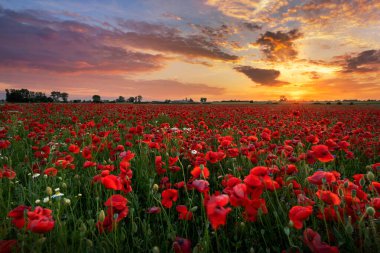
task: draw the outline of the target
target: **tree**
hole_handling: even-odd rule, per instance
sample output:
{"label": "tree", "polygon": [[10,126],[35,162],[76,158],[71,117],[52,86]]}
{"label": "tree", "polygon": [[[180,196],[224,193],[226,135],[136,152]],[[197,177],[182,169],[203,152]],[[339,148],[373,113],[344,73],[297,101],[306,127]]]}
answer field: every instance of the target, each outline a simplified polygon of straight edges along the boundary
{"label": "tree", "polygon": [[129,97],[128,100],[128,102],[133,103],[135,100],[135,98],[133,97]]}
{"label": "tree", "polygon": [[116,99],[116,102],[119,103],[124,103],[125,102],[125,98],[122,96],[118,96],[120,97]]}
{"label": "tree", "polygon": [[282,102],[286,102],[287,100],[287,99],[285,95],[281,95],[283,96],[280,96],[280,100],[278,101]]}
{"label": "tree", "polygon": [[142,99],[142,97],[143,96],[139,95],[137,97],[137,102],[140,103],[141,103]]}
{"label": "tree", "polygon": [[92,98],[93,102],[96,103],[100,103],[101,101],[101,97],[98,95],[93,95]]}
{"label": "tree", "polygon": [[54,102],[58,102],[61,96],[61,92],[57,91],[52,91],[51,94],[51,96],[50,96],[53,100]]}
{"label": "tree", "polygon": [[202,103],[206,103],[207,99],[208,98],[202,97],[200,99],[201,104]]}
{"label": "tree", "polygon": [[62,97],[62,101],[66,103],[68,99],[69,94],[65,92],[61,93],[60,94],[61,99]]}

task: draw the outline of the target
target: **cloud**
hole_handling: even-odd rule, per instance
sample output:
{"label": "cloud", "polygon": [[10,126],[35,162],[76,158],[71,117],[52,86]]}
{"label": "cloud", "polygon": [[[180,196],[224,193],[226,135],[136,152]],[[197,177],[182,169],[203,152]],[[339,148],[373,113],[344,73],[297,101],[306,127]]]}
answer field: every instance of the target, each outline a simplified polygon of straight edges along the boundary
{"label": "cloud", "polygon": [[180,21],[183,19],[183,18],[179,16],[169,12],[165,12],[167,13],[163,13],[162,16],[166,18],[175,20]]}
{"label": "cloud", "polygon": [[153,24],[142,21],[126,20],[118,19],[118,25],[127,30],[122,33],[119,39],[123,44],[140,49],[148,49],[163,52],[167,52],[192,57],[198,57],[228,61],[234,61],[239,59],[239,57],[225,52],[220,47],[221,43],[220,42],[226,38],[226,34],[230,34],[230,29],[227,25],[222,25],[216,29],[208,26],[194,25],[200,32],[196,34],[185,34],[179,30],[174,28],[171,28],[161,24]]}
{"label": "cloud", "polygon": [[320,74],[316,71],[309,71],[307,72],[303,72],[302,74],[306,75],[311,79],[316,79],[314,80],[319,79],[321,78]]}
{"label": "cloud", "polygon": [[380,50],[367,50],[361,52],[354,57],[351,57],[346,60],[346,65],[344,71],[345,72],[370,72],[379,71],[380,63]]}
{"label": "cloud", "polygon": [[261,29],[262,27],[262,26],[255,23],[245,22],[241,24],[243,25],[243,27],[251,31],[256,31]]}
{"label": "cloud", "polygon": [[[28,10],[19,12],[0,8],[0,66],[4,68],[18,68],[34,70],[46,70],[65,73],[99,72],[113,74],[156,71],[164,67],[166,61],[174,57],[167,56],[167,52],[192,58],[196,57],[231,61],[238,60],[237,56],[223,52],[214,40],[202,35],[185,35],[179,30],[160,24],[153,24],[142,21],[125,20],[117,19],[119,27],[91,25],[73,20],[62,20],[53,16],[50,12]],[[157,51],[157,53],[147,52],[146,49]]]}
{"label": "cloud", "polygon": [[278,61],[291,60],[296,58],[298,52],[296,50],[294,46],[294,41],[301,37],[302,37],[302,33],[299,32],[298,29],[294,29],[287,32],[280,32],[282,31],[272,32],[268,31],[263,34],[259,37],[254,45],[259,45],[262,51],[265,55],[268,60],[273,61]]}
{"label": "cloud", "polygon": [[40,70],[46,70],[58,72],[93,72],[116,73],[153,71],[162,68],[164,63],[168,58],[160,54],[151,54],[127,50],[120,46],[108,43],[110,38],[119,36],[120,35],[116,32],[74,21],[59,21],[51,19],[47,20],[36,16],[31,12],[16,12],[4,9],[0,11],[0,66],[4,68],[18,68]]}
{"label": "cloud", "polygon": [[265,69],[255,68],[248,66],[239,66],[234,68],[237,71],[243,73],[253,81],[262,85],[269,86],[275,86],[288,84],[288,82],[280,81],[281,80],[276,80],[279,76],[280,75],[280,71],[272,69]]}

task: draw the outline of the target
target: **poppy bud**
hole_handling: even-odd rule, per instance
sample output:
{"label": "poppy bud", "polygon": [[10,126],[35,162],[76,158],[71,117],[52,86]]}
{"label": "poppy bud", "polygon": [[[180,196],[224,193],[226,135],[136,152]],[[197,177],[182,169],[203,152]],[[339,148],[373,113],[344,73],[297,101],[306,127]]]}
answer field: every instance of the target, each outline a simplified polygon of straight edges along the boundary
{"label": "poppy bud", "polygon": [[159,187],[157,184],[154,184],[153,187],[153,191],[156,192],[158,191]]}
{"label": "poppy bud", "polygon": [[152,249],[152,253],[160,253],[160,250],[158,246],[154,246]]}
{"label": "poppy bud", "polygon": [[362,186],[364,186],[365,182],[364,177],[359,180],[359,184]]}
{"label": "poppy bud", "polygon": [[62,183],[61,186],[62,188],[66,189],[67,188],[67,184],[66,183]]}
{"label": "poppy bud", "polygon": [[355,198],[357,194],[357,193],[355,189],[353,189],[351,194],[353,199],[354,198]]}
{"label": "poppy bud", "polygon": [[349,222],[345,227],[345,229],[348,234],[352,234],[353,232],[353,228],[351,224]]}
{"label": "poppy bud", "polygon": [[47,195],[51,196],[53,193],[53,191],[51,187],[46,187],[46,191]]}
{"label": "poppy bud", "polygon": [[195,206],[191,208],[190,211],[193,212],[197,211],[198,207],[199,206]]}
{"label": "poppy bud", "polygon": [[339,188],[338,190],[338,194],[341,198],[342,197],[344,196],[344,192],[343,189]]}
{"label": "poppy bud", "polygon": [[63,200],[65,205],[70,205],[71,204],[71,200],[67,198],[64,198]]}
{"label": "poppy bud", "polygon": [[366,212],[368,215],[372,217],[373,215],[374,217],[375,212],[376,212],[374,208],[370,206],[368,208],[367,206]]}
{"label": "poppy bud", "polygon": [[104,210],[101,210],[99,214],[98,218],[100,222],[103,222],[105,218],[105,214]]}
{"label": "poppy bud", "polygon": [[293,227],[294,225],[293,221],[289,221],[288,225],[289,227]]}
{"label": "poppy bud", "polygon": [[38,239],[37,242],[38,245],[42,245],[46,240],[46,237],[42,237]]}
{"label": "poppy bud", "polygon": [[87,247],[92,248],[93,246],[93,242],[91,240],[87,239],[86,240]]}
{"label": "poppy bud", "polygon": [[344,182],[344,187],[347,188],[348,188],[349,184],[349,182],[347,181]]}
{"label": "poppy bud", "polygon": [[373,181],[375,176],[374,175],[370,170],[367,174],[367,178],[369,181]]}

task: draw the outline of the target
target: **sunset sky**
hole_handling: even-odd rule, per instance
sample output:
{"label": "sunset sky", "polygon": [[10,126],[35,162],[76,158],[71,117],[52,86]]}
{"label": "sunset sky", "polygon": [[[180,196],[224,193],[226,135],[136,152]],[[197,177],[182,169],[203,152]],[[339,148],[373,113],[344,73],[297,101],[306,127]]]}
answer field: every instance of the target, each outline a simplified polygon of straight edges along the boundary
{"label": "sunset sky", "polygon": [[73,0],[58,1],[46,0],[22,1],[16,0],[8,1],[0,0],[0,93],[4,94],[5,89],[22,88],[49,93],[53,90],[65,91],[70,94],[69,99],[90,97],[97,93],[103,98],[114,99],[121,95],[127,97],[141,94],[145,100],[156,100],[206,97],[210,100],[234,99],[253,100],[274,100],[285,94],[289,99],[304,100],[349,99],[380,99],[380,0],[316,0],[312,1],[290,0],[114,0],[107,1]]}

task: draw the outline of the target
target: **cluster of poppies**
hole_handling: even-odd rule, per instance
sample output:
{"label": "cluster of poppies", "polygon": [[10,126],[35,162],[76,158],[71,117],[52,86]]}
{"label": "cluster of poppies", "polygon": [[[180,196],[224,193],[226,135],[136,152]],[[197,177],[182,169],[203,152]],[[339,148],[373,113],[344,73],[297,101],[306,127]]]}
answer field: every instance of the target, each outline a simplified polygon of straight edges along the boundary
{"label": "cluster of poppies", "polygon": [[[337,107],[287,105],[275,107],[271,105],[252,106],[220,105],[178,106],[172,105],[60,104],[23,105],[2,105],[0,136],[0,155],[6,157],[0,159],[0,182],[13,191],[18,183],[31,189],[42,189],[61,180],[65,181],[67,195],[78,196],[77,189],[85,189],[87,201],[78,200],[79,209],[65,215],[88,216],[81,210],[92,209],[93,226],[100,239],[135,221],[148,231],[157,223],[155,234],[150,234],[152,241],[165,243],[169,236],[171,248],[176,252],[209,249],[220,230],[225,237],[233,237],[245,223],[247,238],[257,234],[256,242],[267,244],[264,237],[279,238],[281,250],[292,252],[298,247],[308,248],[311,252],[339,252],[338,245],[343,251],[350,247],[363,248],[371,233],[354,235],[351,244],[344,243],[354,231],[375,231],[375,220],[380,217],[380,138],[380,111],[376,108],[344,109]],[[24,203],[16,197],[6,211],[14,227],[35,233],[54,233],[53,211],[58,215],[57,207],[33,198],[34,194]],[[0,241],[0,250],[13,247],[16,243],[10,231],[8,241]],[[241,242],[233,242],[241,247],[247,251],[250,246]],[[2,194],[5,201],[11,202],[7,194]],[[41,174],[46,180],[36,182]],[[94,204],[94,198],[99,198],[100,204]],[[162,236],[161,230],[168,232]]]}

